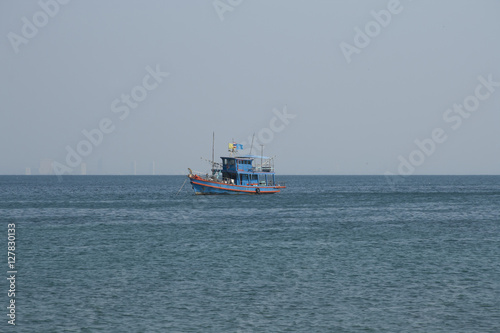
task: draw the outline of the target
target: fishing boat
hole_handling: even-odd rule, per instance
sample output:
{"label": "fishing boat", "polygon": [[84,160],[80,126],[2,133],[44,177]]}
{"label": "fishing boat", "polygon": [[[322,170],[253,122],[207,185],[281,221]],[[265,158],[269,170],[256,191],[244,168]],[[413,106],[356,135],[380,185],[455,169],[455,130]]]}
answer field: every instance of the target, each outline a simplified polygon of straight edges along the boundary
{"label": "fishing boat", "polygon": [[286,188],[285,183],[276,181],[276,176],[274,170],[274,158],[262,156],[262,149],[260,156],[252,155],[239,156],[237,151],[243,149],[242,144],[233,143],[229,143],[228,148],[229,152],[229,156],[221,157],[222,163],[216,163],[213,157],[214,155],[212,147],[212,162],[211,174],[203,174],[195,172],[188,168],[189,172],[188,177],[196,195],[225,194],[270,194],[277,193]]}

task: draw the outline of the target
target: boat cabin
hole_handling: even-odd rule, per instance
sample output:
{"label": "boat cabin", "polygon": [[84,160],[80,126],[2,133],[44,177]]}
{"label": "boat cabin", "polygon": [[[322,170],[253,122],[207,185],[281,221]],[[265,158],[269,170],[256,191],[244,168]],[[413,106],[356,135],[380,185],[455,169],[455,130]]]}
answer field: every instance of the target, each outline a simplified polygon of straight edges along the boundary
{"label": "boat cabin", "polygon": [[222,161],[222,168],[221,172],[223,181],[236,185],[251,186],[274,186],[275,182],[275,177],[274,168],[271,164],[272,159],[261,157],[259,156],[262,162],[258,166],[255,161],[256,159],[253,157],[221,157]]}

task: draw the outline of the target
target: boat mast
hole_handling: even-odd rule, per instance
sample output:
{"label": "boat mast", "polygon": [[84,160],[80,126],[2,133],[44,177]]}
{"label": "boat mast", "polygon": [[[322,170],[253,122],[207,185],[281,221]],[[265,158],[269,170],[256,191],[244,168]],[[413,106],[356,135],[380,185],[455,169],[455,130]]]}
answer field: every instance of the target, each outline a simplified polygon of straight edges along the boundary
{"label": "boat mast", "polygon": [[253,145],[255,134],[254,132],[252,139],[252,141],[249,155],[253,154],[252,153]]}
{"label": "boat mast", "polygon": [[264,145],[262,143],[261,146],[261,170],[262,172],[263,162],[263,149]]}
{"label": "boat mast", "polygon": [[215,169],[214,165],[215,167],[214,154],[214,146],[215,136],[215,132],[213,132],[213,136],[212,149],[212,175],[216,174],[215,173]]}

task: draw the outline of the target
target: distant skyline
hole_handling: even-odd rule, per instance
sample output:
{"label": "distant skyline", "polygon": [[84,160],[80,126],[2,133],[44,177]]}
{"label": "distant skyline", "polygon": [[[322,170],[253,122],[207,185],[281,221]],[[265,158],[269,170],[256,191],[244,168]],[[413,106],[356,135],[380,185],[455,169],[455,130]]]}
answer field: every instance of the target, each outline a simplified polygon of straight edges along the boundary
{"label": "distant skyline", "polygon": [[[72,172],[67,175],[156,175],[156,161],[130,161],[127,167],[123,168],[124,172],[117,173],[112,170],[108,170],[97,163],[93,163],[90,167],[85,162],[81,163],[79,167],[72,170]],[[27,166],[21,174],[38,175],[56,175],[52,167],[53,160],[49,158],[45,158],[40,161],[39,166]]]}
{"label": "distant skyline", "polygon": [[215,131],[215,159],[227,154],[227,144],[233,141],[243,144],[247,154],[255,133],[253,153],[259,155],[261,143],[267,156],[275,156],[277,174],[387,175],[450,174],[500,174],[500,46],[498,34],[500,30],[500,2],[491,0],[468,0],[302,1],[294,0],[122,1],[95,1],[41,0],[37,1],[5,1],[0,4],[0,46],[4,60],[0,64],[0,174],[67,174],[187,174],[187,167],[204,172],[211,167],[202,158],[211,159],[212,135]]}

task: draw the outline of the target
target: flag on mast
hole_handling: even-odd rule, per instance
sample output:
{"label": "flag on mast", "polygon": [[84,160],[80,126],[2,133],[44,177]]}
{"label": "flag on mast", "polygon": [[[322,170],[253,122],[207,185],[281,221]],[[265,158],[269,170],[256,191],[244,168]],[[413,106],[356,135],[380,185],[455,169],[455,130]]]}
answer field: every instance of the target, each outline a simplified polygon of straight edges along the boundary
{"label": "flag on mast", "polygon": [[229,150],[243,150],[243,145],[241,144],[233,143],[229,143],[228,146]]}

